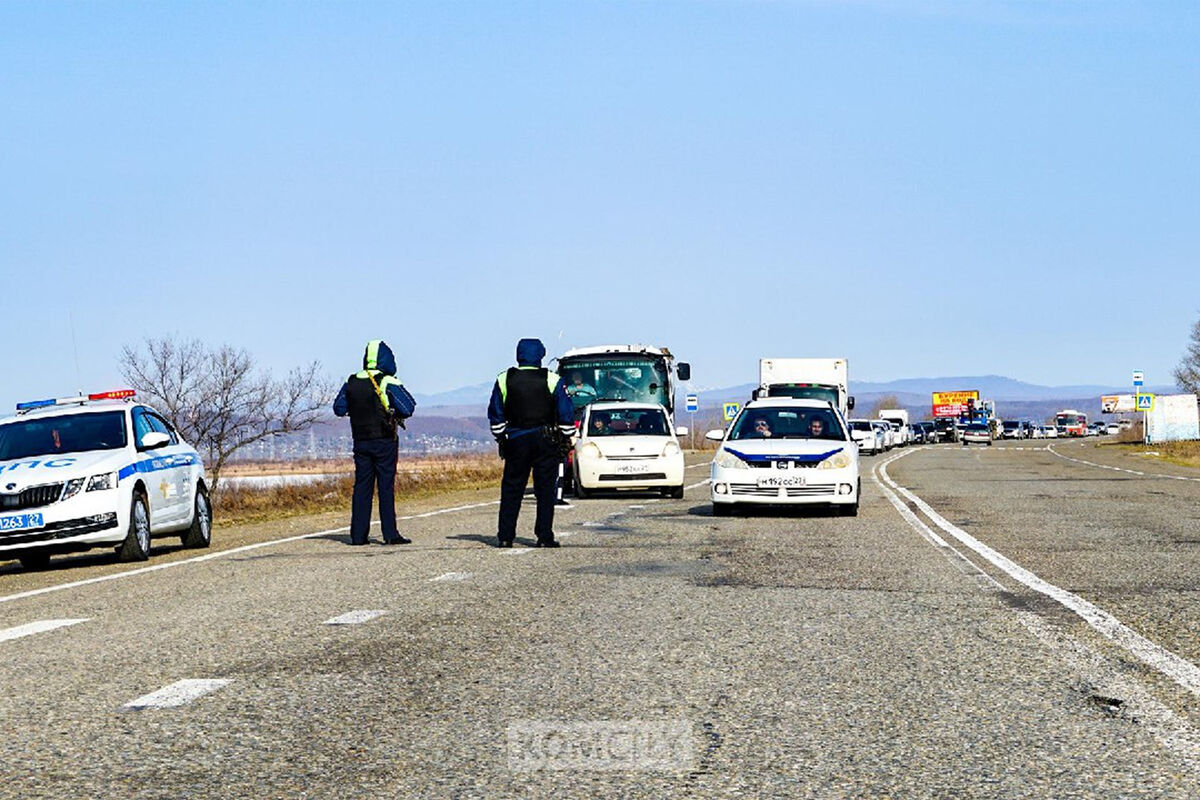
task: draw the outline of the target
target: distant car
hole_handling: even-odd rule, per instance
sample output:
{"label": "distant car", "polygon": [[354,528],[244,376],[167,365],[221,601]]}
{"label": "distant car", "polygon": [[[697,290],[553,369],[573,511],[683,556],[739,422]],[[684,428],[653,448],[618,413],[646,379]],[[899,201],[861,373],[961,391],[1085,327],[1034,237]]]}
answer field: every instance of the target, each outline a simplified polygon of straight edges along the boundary
{"label": "distant car", "polygon": [[1116,435],[1120,433],[1122,429],[1119,423],[1115,422],[1109,422],[1106,427],[1106,433],[1109,435]]}
{"label": "distant car", "polygon": [[1086,435],[1091,436],[1098,436],[1105,433],[1105,424],[1101,422],[1092,422],[1088,424],[1086,431]]}
{"label": "distant car", "polygon": [[0,560],[14,556],[27,569],[45,568],[52,554],[102,547],[113,547],[121,561],[141,561],[149,558],[152,538],[175,533],[185,547],[204,548],[210,545],[212,514],[201,457],[166,420],[153,409],[137,402],[131,389],[70,398],[42,400],[17,404],[17,416],[0,422]]}
{"label": "distant car", "polygon": [[673,430],[664,407],[658,404],[646,403],[595,401],[587,406],[574,450],[575,496],[585,498],[595,491],[624,489],[655,490],[674,498],[682,498],[684,489],[684,458],[677,437],[682,430]]}
{"label": "distant car", "polygon": [[988,424],[979,422],[973,422],[966,425],[962,434],[962,443],[964,447],[971,443],[982,443],[991,446],[992,442],[991,432]]}
{"label": "distant car", "polygon": [[1014,420],[1006,420],[1002,422],[1002,429],[1000,434],[1000,438],[1009,438],[1016,439],[1023,438],[1023,427],[1021,422]]}
{"label": "distant car", "polygon": [[882,420],[871,420],[872,425],[880,431],[883,437],[885,451],[889,451],[896,446],[896,442],[895,435],[891,426],[886,422]]}
{"label": "distant car", "polygon": [[1132,428],[1133,424],[1133,420],[1126,418],[1118,420],[1118,424],[1121,430],[1128,430]]}
{"label": "distant car", "polygon": [[847,421],[850,428],[851,436],[858,445],[860,452],[875,454],[885,451],[885,438],[883,432],[868,419],[852,419]]}
{"label": "distant car", "polygon": [[761,505],[828,504],[848,516],[857,516],[861,488],[858,447],[851,438],[837,409],[823,401],[769,397],[747,403],[727,430],[711,430],[705,439],[722,442],[710,467],[710,492],[713,516],[729,516],[740,506]]}
{"label": "distant car", "polygon": [[956,440],[956,432],[954,420],[947,418],[939,418],[932,423],[936,432],[938,442],[952,442]]}
{"label": "distant car", "polygon": [[1043,438],[1059,438],[1059,431],[1057,427],[1053,425],[1044,425],[1041,429],[1043,434]]}
{"label": "distant car", "polygon": [[1046,437],[1044,426],[1034,424],[1030,426],[1030,438],[1037,439],[1041,439]]}

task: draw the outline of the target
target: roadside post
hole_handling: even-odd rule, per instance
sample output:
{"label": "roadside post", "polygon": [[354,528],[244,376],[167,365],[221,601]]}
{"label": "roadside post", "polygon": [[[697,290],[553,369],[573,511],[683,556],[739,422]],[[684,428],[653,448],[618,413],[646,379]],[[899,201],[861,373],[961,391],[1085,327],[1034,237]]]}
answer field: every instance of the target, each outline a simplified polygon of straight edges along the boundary
{"label": "roadside post", "polygon": [[[1132,374],[1133,393],[1135,398],[1135,410],[1141,410],[1141,404],[1140,399],[1141,389],[1144,385],[1144,372],[1141,370],[1134,370]],[[1143,443],[1148,442],[1148,415],[1143,412]]]}
{"label": "roadside post", "polygon": [[686,406],[686,410],[690,415],[691,450],[695,451],[695,415],[698,410],[698,395],[694,394],[687,394],[685,400]]}

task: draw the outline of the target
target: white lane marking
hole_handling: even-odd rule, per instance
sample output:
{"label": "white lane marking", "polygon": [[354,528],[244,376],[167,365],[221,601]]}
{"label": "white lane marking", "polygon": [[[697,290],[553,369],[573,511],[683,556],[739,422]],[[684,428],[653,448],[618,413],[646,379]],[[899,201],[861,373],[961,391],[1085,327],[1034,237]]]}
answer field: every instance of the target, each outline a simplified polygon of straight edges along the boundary
{"label": "white lane marking", "polygon": [[2,630],[0,630],[0,642],[12,640],[35,634],[51,631],[56,629],[89,621],[86,617],[78,619],[58,619],[37,621]]}
{"label": "white lane marking", "polygon": [[684,487],[685,491],[701,486],[705,485],[709,483],[711,479],[707,479]]}
{"label": "white lane marking", "polygon": [[[263,548],[335,534],[348,532],[349,526],[345,526],[326,530],[298,535],[251,544],[181,560],[157,564],[128,570],[117,573],[30,590],[0,597],[0,604],[60,591],[115,580],[127,578],[167,569],[204,562]],[[398,517],[402,520],[428,517],[499,504],[499,500],[489,502],[441,509],[418,515]],[[378,521],[371,524],[378,525]]]}
{"label": "white lane marking", "polygon": [[560,539],[569,537],[573,535],[574,531],[564,531],[556,533],[556,538]]}
{"label": "white lane marking", "polygon": [[504,555],[518,555],[526,553],[531,552],[533,548],[523,547],[514,547],[516,548],[506,549]]}
{"label": "white lane marking", "polygon": [[685,469],[689,469],[706,468],[711,466],[711,462],[704,462],[702,463],[686,466]]}
{"label": "white lane marking", "polygon": [[1107,470],[1121,472],[1138,476],[1188,481],[1193,482],[1200,482],[1200,477],[1183,476],[1154,473],[1150,473],[1097,463],[1082,459],[1074,458],[1059,453],[1051,447],[1045,448],[1059,458],[1067,461]]}
{"label": "white lane marking", "polygon": [[582,523],[582,527],[604,527],[607,523],[600,521],[590,521]]}
{"label": "white lane marking", "polygon": [[204,695],[222,688],[232,682],[227,679],[185,679],[166,686],[156,691],[128,702],[122,708],[130,710],[138,710],[172,708],[185,705]]}
{"label": "white lane marking", "polygon": [[352,625],[361,624],[377,618],[388,613],[386,610],[363,610],[354,610],[327,620],[321,624],[330,625]]}
{"label": "white lane marking", "polygon": [[644,509],[646,505],[631,505],[627,507],[632,510],[635,509]]}
{"label": "white lane marking", "polygon": [[431,582],[445,582],[462,581],[467,580],[472,577],[472,573],[468,572],[448,572],[428,580]]}
{"label": "white lane marking", "polygon": [[952,524],[916,495],[893,481],[887,473],[887,464],[880,464],[880,475],[886,484],[915,505],[938,527],[955,538],[1014,579],[1031,589],[1053,599],[1076,614],[1102,635],[1125,649],[1147,665],[1157,670],[1194,694],[1200,696],[1200,667],[1135,632],[1112,615],[1084,599],[1041,578]]}

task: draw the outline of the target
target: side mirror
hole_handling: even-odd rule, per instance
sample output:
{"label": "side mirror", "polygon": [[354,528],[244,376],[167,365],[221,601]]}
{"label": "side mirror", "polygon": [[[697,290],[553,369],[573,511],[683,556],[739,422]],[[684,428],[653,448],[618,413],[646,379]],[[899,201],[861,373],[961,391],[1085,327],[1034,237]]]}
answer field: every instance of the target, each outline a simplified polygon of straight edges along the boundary
{"label": "side mirror", "polygon": [[676,437],[686,437],[689,433],[688,427],[684,426],[679,426],[675,428],[675,433]]}
{"label": "side mirror", "polygon": [[140,447],[145,450],[160,448],[170,443],[170,436],[165,433],[157,431],[152,431],[144,434],[140,441]]}
{"label": "side mirror", "polygon": [[847,406],[848,410],[853,410],[855,407],[855,399],[852,395],[847,398]]}
{"label": "side mirror", "polygon": [[677,365],[677,375],[680,381],[689,381],[691,377],[690,363],[682,362]]}
{"label": "side mirror", "polygon": [[704,438],[707,440],[719,442],[723,441],[725,437],[725,431],[722,429],[713,429],[706,433]]}

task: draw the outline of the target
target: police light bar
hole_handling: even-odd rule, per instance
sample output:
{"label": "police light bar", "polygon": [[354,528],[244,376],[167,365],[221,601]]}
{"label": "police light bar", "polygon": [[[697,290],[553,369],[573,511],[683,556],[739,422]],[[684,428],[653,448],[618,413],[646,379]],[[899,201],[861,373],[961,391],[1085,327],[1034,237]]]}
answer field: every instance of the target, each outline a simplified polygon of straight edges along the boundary
{"label": "police light bar", "polygon": [[45,399],[45,400],[29,401],[16,404],[16,411],[25,411],[27,410],[55,405],[57,401],[54,399]]}
{"label": "police light bar", "polygon": [[87,399],[90,401],[112,399],[127,399],[136,396],[136,391],[132,389],[122,389],[120,390],[114,390],[106,392],[89,394]]}

